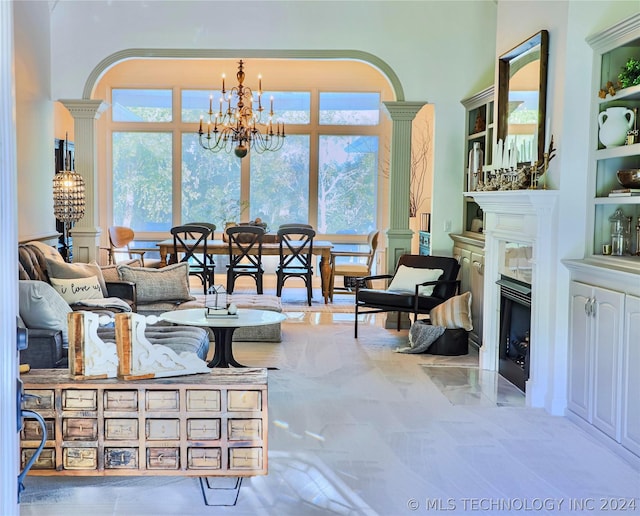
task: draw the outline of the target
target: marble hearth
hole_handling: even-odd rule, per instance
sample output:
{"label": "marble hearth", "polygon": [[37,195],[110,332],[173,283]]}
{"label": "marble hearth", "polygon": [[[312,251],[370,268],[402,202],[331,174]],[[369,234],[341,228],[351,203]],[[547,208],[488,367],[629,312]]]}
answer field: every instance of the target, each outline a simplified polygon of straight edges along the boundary
{"label": "marble hearth", "polygon": [[519,191],[477,192],[470,194],[485,213],[485,245],[483,343],[480,353],[480,368],[492,371],[498,371],[500,324],[500,288],[496,283],[500,278],[500,264],[505,262],[505,250],[507,242],[531,247],[531,299],[530,372],[526,387],[526,402],[528,406],[550,408],[548,393],[553,392],[555,339],[554,329],[556,308],[555,290],[556,284],[557,246],[557,191],[543,190],[517,190]]}

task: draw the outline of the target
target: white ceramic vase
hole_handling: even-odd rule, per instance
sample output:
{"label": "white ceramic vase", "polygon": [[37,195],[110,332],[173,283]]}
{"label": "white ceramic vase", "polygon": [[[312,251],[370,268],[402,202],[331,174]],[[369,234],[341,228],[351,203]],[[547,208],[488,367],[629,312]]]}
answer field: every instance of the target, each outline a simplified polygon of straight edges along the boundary
{"label": "white ceramic vase", "polygon": [[627,133],[633,126],[635,116],[633,111],[624,107],[611,107],[600,113],[598,117],[599,129],[599,138],[601,143],[607,148],[620,146],[624,144],[627,136]]}

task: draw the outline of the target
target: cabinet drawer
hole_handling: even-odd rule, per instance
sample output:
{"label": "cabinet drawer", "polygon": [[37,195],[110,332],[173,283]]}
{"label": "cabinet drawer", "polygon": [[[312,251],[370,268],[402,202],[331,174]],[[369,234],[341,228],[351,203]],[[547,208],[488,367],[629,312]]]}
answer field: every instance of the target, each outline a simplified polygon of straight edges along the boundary
{"label": "cabinet drawer", "polygon": [[149,411],[175,410],[179,410],[179,400],[178,391],[170,390],[166,391],[146,391],[146,409]]}
{"label": "cabinet drawer", "polygon": [[228,440],[258,440],[262,438],[262,420],[258,419],[230,419],[228,422]]}
{"label": "cabinet drawer", "polygon": [[146,419],[146,438],[149,440],[177,440],[180,436],[179,419]]}
{"label": "cabinet drawer", "polygon": [[64,418],[62,421],[62,436],[63,440],[86,440],[91,441],[97,439],[97,419],[83,418]]}
{"label": "cabinet drawer", "polygon": [[35,390],[27,389],[24,393],[35,396],[37,398],[25,398],[23,405],[25,409],[34,410],[52,410],[54,407],[54,390]]}
{"label": "cabinet drawer", "polygon": [[187,422],[187,439],[194,440],[216,440],[220,438],[220,419],[189,419]]}
{"label": "cabinet drawer", "polygon": [[229,448],[229,468],[232,469],[258,470],[262,468],[262,448]]}
{"label": "cabinet drawer", "polygon": [[187,465],[189,469],[220,469],[221,465],[221,448],[188,448],[188,463]]}
{"label": "cabinet drawer", "polygon": [[97,469],[97,448],[81,448],[72,447],[63,449],[63,467],[66,469],[79,470],[84,469],[89,470],[93,470]]}
{"label": "cabinet drawer", "polygon": [[193,412],[198,411],[220,411],[220,400],[221,398],[219,390],[186,390],[186,399],[187,411]]}
{"label": "cabinet drawer", "polygon": [[[32,469],[55,469],[55,449],[44,448],[41,453],[32,466]],[[34,454],[37,449],[22,449],[21,458],[21,468],[23,469]]]}
{"label": "cabinet drawer", "polygon": [[138,448],[105,448],[105,468],[110,469],[138,469]]}
{"label": "cabinet drawer", "polygon": [[139,432],[138,431],[138,419],[126,419],[114,418],[105,420],[105,439],[110,440],[131,440],[138,439]]}
{"label": "cabinet drawer", "polygon": [[127,391],[118,390],[114,391],[105,391],[104,396],[104,410],[125,411],[135,411],[138,407],[138,395],[137,391]]}
{"label": "cabinet drawer", "polygon": [[[21,440],[31,440],[40,441],[42,437],[42,429],[37,421],[29,419],[24,419],[23,427],[21,435]],[[47,434],[47,440],[55,440],[55,429],[54,420],[49,419],[45,419],[45,426]]]}
{"label": "cabinet drawer", "polygon": [[179,448],[147,448],[147,468],[152,469],[178,469],[179,465]]}
{"label": "cabinet drawer", "polygon": [[261,391],[242,391],[230,390],[228,393],[228,411],[250,411],[261,410]]}
{"label": "cabinet drawer", "polygon": [[67,389],[62,392],[62,410],[97,410],[97,394],[96,390],[81,390]]}

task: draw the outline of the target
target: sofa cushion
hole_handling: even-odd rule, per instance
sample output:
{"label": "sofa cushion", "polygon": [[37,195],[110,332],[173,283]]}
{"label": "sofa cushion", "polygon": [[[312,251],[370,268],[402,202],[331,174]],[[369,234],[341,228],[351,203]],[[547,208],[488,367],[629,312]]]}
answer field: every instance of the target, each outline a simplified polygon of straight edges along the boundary
{"label": "sofa cushion", "polygon": [[103,291],[96,276],[86,277],[88,278],[65,279],[50,277],[50,282],[53,287],[70,306],[82,300],[97,299],[104,299]]}
{"label": "sofa cushion", "polygon": [[86,278],[94,276],[98,279],[102,291],[103,297],[107,296],[108,292],[100,267],[95,261],[90,263],[68,263],[49,258],[46,258],[46,265],[48,272],[49,278],[68,279]]}
{"label": "sofa cushion", "polygon": [[64,342],[68,343],[68,331],[67,314],[72,311],[69,305],[51,285],[43,281],[31,280],[19,280],[19,313],[26,326],[30,328],[53,330],[58,330],[62,332]]}
{"label": "sofa cushion", "polygon": [[118,265],[117,269],[121,280],[134,282],[136,286],[137,299],[138,305],[146,303],[154,303],[163,301],[176,302],[188,301],[193,299],[189,292],[189,266],[186,262],[172,265],[158,269],[153,268],[133,267],[126,265]]}

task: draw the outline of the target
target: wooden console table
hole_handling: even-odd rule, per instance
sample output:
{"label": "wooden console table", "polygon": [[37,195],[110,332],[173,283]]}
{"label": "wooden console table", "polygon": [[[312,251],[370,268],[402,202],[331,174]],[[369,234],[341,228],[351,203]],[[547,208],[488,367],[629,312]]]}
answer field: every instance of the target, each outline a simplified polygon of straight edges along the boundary
{"label": "wooden console table", "polygon": [[[117,379],[95,380],[73,380],[66,370],[49,369],[35,370],[21,376],[26,394],[39,396],[25,399],[24,408],[38,412],[45,420],[48,436],[42,453],[30,471],[30,475],[107,476],[159,475],[211,477],[241,477],[267,474],[267,374],[264,368],[237,370],[216,369],[209,373],[149,380],[125,381]],[[35,420],[26,419],[21,434],[21,461],[22,468],[40,444],[41,429]]]}

